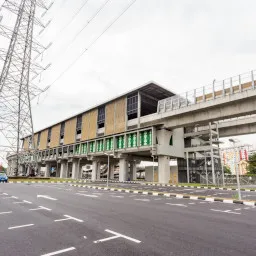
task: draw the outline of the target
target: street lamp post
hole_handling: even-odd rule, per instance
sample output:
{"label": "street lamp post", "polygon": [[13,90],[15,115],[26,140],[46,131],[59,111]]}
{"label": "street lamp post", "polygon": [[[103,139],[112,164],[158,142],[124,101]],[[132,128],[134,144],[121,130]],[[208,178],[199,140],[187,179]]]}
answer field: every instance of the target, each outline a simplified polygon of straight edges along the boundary
{"label": "street lamp post", "polygon": [[153,169],[152,167],[153,173],[152,180],[154,184],[154,155],[152,155],[153,159]]}
{"label": "street lamp post", "polygon": [[236,174],[237,181],[238,193],[239,200],[243,199],[242,198],[241,196],[240,181],[238,171],[236,167],[236,155],[235,140],[233,139],[229,139],[229,141],[233,143],[233,148],[235,155],[234,162],[234,166]]}
{"label": "street lamp post", "polygon": [[103,153],[108,156],[108,163],[107,176],[107,189],[109,186],[109,178],[110,164],[110,156],[114,154],[111,154]]}

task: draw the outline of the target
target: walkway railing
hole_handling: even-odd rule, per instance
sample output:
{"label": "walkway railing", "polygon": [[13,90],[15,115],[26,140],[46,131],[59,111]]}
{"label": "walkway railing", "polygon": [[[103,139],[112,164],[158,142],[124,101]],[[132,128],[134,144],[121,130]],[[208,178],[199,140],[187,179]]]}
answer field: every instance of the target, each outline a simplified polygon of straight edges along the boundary
{"label": "walkway railing", "polygon": [[158,101],[158,113],[162,113],[185,107],[203,102],[209,101],[229,95],[242,92],[248,90],[254,90],[256,86],[256,80],[255,82],[256,74],[256,70],[235,76],[221,81],[215,81],[210,85],[199,88],[180,94]]}

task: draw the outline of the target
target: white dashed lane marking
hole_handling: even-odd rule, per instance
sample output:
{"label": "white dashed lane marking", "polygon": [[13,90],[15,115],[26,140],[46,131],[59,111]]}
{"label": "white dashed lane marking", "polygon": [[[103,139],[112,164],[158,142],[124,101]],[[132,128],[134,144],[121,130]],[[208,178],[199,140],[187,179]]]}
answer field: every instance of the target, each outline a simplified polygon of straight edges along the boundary
{"label": "white dashed lane marking", "polygon": [[212,211],[224,213],[235,214],[239,215],[242,214],[237,212],[233,212],[230,210],[223,210],[225,211],[221,210],[215,209],[209,209]]}
{"label": "white dashed lane marking", "polygon": [[166,203],[168,205],[175,206],[184,207],[188,207],[186,205],[182,204],[178,204]]}
{"label": "white dashed lane marking", "polygon": [[71,247],[69,248],[68,248],[57,251],[54,252],[41,255],[42,256],[51,256],[55,255],[60,254],[74,250],[76,250],[76,248],[75,247]]}
{"label": "white dashed lane marking", "polygon": [[42,206],[37,207],[39,208],[29,209],[31,211],[44,210],[48,211],[52,211],[53,210]]}
{"label": "white dashed lane marking", "polygon": [[105,230],[105,231],[114,235],[115,236],[113,236],[106,238],[94,241],[94,243],[100,243],[115,239],[119,238],[123,238],[131,241],[135,243],[141,243],[141,241],[128,236],[123,235],[114,231],[112,231],[108,229]]}
{"label": "white dashed lane marking", "polygon": [[147,202],[151,200],[148,199],[135,199],[133,200],[139,201],[143,201]]}
{"label": "white dashed lane marking", "polygon": [[10,230],[22,228],[27,227],[34,226],[34,224],[27,224],[25,225],[15,226],[7,228]]}
{"label": "white dashed lane marking", "polygon": [[12,213],[12,211],[8,211],[10,212],[0,212],[0,215],[3,215]]}
{"label": "white dashed lane marking", "polygon": [[69,220],[74,220],[81,223],[85,221],[82,221],[84,220],[78,219],[68,215],[65,215],[63,216],[67,218],[55,220],[53,221],[57,222]]}
{"label": "white dashed lane marking", "polygon": [[96,198],[99,196],[95,195],[91,195],[79,193],[76,193],[76,194],[81,196],[88,197]]}

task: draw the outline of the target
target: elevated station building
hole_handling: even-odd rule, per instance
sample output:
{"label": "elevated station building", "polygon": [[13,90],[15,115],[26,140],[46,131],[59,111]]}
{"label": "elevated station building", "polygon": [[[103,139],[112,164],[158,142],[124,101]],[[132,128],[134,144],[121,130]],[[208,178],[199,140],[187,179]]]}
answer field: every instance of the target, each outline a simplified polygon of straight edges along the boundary
{"label": "elevated station building", "polygon": [[[166,89],[154,82],[150,82],[140,87],[101,104],[69,118],[38,131],[34,135],[34,141],[38,151],[37,161],[39,167],[46,167],[46,177],[50,176],[50,170],[55,169],[57,177],[64,178],[70,177],[75,178],[81,177],[81,170],[83,165],[92,164],[92,180],[98,179],[100,174],[100,165],[107,163],[109,154],[111,166],[119,164],[119,181],[134,180],[136,175],[136,164],[142,161],[152,161],[152,157],[158,160],[159,170],[159,174],[158,181],[165,182],[169,180],[170,173],[168,171],[170,158],[184,157],[183,129],[179,128],[172,131],[161,128],[161,125],[153,126],[143,125],[140,121],[142,117],[157,113],[158,107],[158,101],[175,95],[174,93]],[[23,139],[23,150],[29,150],[32,144],[31,139],[31,135]],[[24,166],[21,165],[19,172],[28,173]]]}
{"label": "elevated station building", "polygon": [[[169,163],[170,159],[176,159],[178,163],[178,182],[197,182],[192,175],[198,173],[204,173],[215,185],[223,171],[220,161],[219,137],[224,136],[231,136],[256,132],[256,120],[253,116],[256,112],[256,88],[255,84],[256,70],[225,79],[204,87],[199,88],[177,95],[154,82],[150,82],[140,87],[64,120],[38,131],[34,135],[34,144],[37,149],[35,159],[27,159],[19,164],[19,173],[29,173],[26,161],[36,161],[38,171],[44,167],[47,178],[54,168],[56,177],[67,178],[80,178],[84,166],[92,166],[91,179],[95,180],[100,178],[102,167],[110,158],[110,177],[114,177],[113,171],[116,175],[116,165],[119,169],[119,181],[136,180],[136,165],[141,161],[157,161],[157,176],[153,179],[163,184],[173,180]],[[10,154],[7,158],[10,176],[12,170],[16,168],[17,156]],[[33,141],[32,136],[28,136],[23,139],[23,152],[29,152]],[[234,118],[247,117],[235,121]]]}

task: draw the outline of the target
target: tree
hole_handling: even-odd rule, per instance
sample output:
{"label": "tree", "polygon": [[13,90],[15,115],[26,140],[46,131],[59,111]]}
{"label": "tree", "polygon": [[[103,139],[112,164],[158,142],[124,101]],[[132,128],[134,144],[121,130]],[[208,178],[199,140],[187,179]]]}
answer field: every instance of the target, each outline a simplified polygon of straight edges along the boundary
{"label": "tree", "polygon": [[231,168],[225,165],[223,166],[224,172],[224,174],[230,174],[231,175],[232,174],[230,169]]}
{"label": "tree", "polygon": [[249,157],[248,163],[247,170],[248,173],[246,174],[256,174],[256,153],[255,153],[253,154]]}

